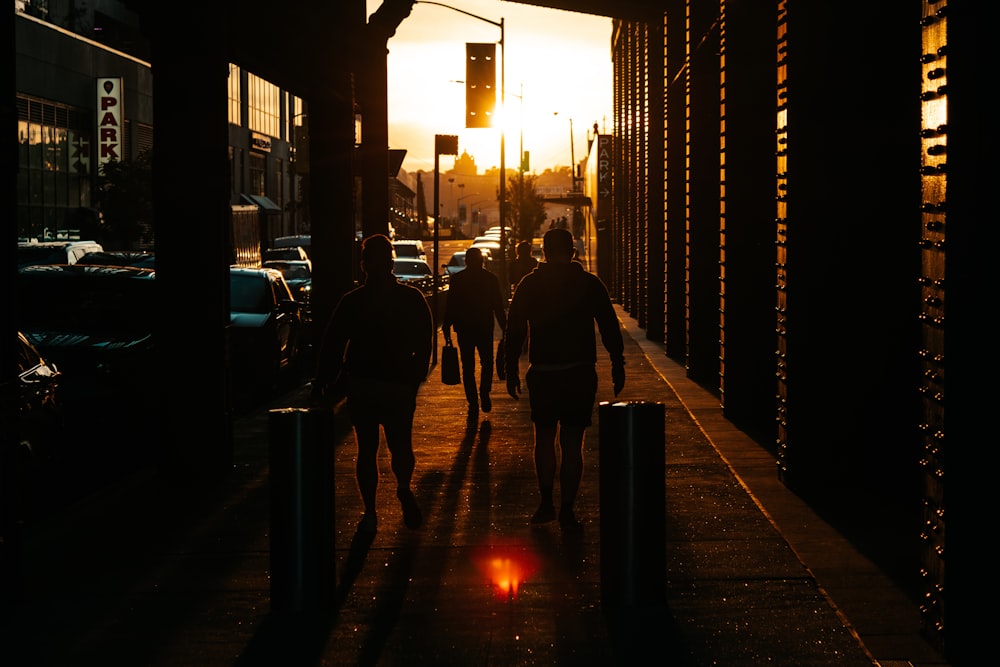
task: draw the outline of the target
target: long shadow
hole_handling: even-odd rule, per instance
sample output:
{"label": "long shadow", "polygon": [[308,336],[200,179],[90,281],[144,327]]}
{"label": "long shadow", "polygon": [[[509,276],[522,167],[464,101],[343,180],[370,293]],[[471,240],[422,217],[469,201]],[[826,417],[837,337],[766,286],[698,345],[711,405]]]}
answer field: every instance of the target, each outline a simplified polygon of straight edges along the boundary
{"label": "long shadow", "polygon": [[[236,664],[240,667],[271,667],[278,664],[293,667],[306,667],[320,664],[325,648],[342,606],[364,564],[376,534],[360,533],[354,535],[339,581],[328,606],[292,612],[271,611],[267,616]],[[378,648],[384,640],[400,605],[405,594],[405,576],[400,587],[400,577],[394,577],[387,596],[381,596],[377,616],[387,616],[386,620],[379,620],[373,625],[380,630],[374,642],[370,636],[364,652],[378,654]],[[400,560],[407,561],[406,569],[412,568],[412,549]]]}
{"label": "long shadow", "polygon": [[413,572],[416,555],[418,540],[414,539],[401,548],[392,562],[388,584],[384,592],[378,595],[378,600],[371,626],[373,630],[365,638],[360,650],[357,664],[361,666],[376,665],[381,654],[398,621],[400,611],[404,603]]}

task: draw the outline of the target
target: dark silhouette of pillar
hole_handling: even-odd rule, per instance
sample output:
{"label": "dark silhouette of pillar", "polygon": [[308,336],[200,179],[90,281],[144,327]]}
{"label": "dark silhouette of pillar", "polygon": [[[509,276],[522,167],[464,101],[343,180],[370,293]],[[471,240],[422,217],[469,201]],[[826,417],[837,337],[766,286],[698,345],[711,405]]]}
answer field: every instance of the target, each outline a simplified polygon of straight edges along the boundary
{"label": "dark silhouette of pillar", "polygon": [[228,381],[228,349],[230,233],[227,85],[228,67],[223,38],[224,13],[221,7],[207,6],[194,22],[188,10],[163,2],[150,10],[154,69],[154,150],[153,193],[159,301],[156,341],[160,363],[157,384],[162,409],[160,422],[152,433],[158,433],[165,455],[180,476],[202,477],[227,470],[232,458],[233,437]]}
{"label": "dark silhouette of pillar", "polygon": [[369,19],[358,53],[356,85],[358,108],[362,118],[361,171],[364,187],[362,191],[362,228],[365,235],[388,232],[389,198],[389,164],[387,78],[387,44],[401,21],[408,16],[414,4],[413,0],[385,0]]}

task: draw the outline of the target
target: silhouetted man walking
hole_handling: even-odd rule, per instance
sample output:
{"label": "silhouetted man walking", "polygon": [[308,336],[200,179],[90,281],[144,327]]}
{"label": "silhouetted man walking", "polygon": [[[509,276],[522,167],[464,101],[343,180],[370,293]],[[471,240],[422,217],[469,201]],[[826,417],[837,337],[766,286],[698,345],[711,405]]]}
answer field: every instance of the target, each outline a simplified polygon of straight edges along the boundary
{"label": "silhouetted man walking", "polygon": [[[506,314],[498,277],[484,268],[482,252],[479,248],[471,247],[466,252],[466,268],[451,277],[442,329],[446,340],[451,342],[451,327],[456,331],[461,362],[463,384],[471,412],[477,412],[481,403],[484,412],[491,412],[491,395],[494,361],[493,335],[495,318],[502,330],[506,325]],[[480,364],[480,379],[477,387],[475,371],[477,351]]]}
{"label": "silhouetted man walking", "polygon": [[611,358],[613,389],[616,397],[625,384],[624,347],[621,329],[606,287],[596,276],[585,271],[581,264],[573,261],[573,237],[567,229],[548,229],[543,238],[544,262],[521,280],[511,301],[506,332],[507,392],[516,400],[521,392],[519,358],[527,335],[530,366],[525,376],[535,434],[534,460],[541,501],[531,523],[544,523],[556,519],[553,495],[556,462],[555,441],[558,434],[561,453],[559,522],[564,529],[579,530],[581,526],[574,513],[573,508],[583,471],[583,440],[586,427],[591,425],[597,387],[595,320],[603,343]]}
{"label": "silhouetted man walking", "polygon": [[434,343],[434,330],[431,312],[423,293],[417,288],[400,283],[393,274],[393,247],[385,235],[372,235],[362,242],[361,260],[366,282],[342,297],[333,314],[323,337],[314,387],[314,398],[332,393],[346,395],[346,404],[357,440],[356,478],[364,506],[364,514],[358,526],[358,532],[375,532],[377,528],[375,500],[379,474],[377,460],[381,425],[391,456],[391,467],[397,482],[397,497],[401,503],[404,522],[410,528],[420,527],[422,515],[410,486],[415,464],[412,442],[412,429],[418,388],[426,379]]}

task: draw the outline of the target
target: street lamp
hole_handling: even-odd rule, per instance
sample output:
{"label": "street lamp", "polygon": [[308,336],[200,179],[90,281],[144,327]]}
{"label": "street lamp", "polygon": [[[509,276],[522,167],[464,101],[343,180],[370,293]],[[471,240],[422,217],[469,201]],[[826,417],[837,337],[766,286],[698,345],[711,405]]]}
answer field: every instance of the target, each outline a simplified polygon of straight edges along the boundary
{"label": "street lamp", "polygon": [[449,186],[449,198],[453,200],[454,200],[454,181],[455,181],[454,177],[450,177],[448,178]]}
{"label": "street lamp", "polygon": [[[575,192],[578,191],[578,180],[576,174],[576,169],[574,149],[573,124],[572,118],[569,118],[570,147],[571,161],[570,159],[571,179],[571,191]],[[552,113],[554,116],[560,113],[557,111]]]}
{"label": "street lamp", "polygon": [[[505,228],[506,194],[505,141],[503,122],[500,124],[500,155],[499,200],[500,224],[501,231],[500,240],[500,282],[505,297],[509,297],[509,282],[507,278],[507,272],[506,249],[507,245]],[[442,3],[425,0],[415,0],[414,4],[425,4],[439,6],[468,16],[495,26],[500,29],[501,90],[500,101],[500,116],[503,121],[505,109],[505,89],[504,18],[497,22],[461,9]]]}

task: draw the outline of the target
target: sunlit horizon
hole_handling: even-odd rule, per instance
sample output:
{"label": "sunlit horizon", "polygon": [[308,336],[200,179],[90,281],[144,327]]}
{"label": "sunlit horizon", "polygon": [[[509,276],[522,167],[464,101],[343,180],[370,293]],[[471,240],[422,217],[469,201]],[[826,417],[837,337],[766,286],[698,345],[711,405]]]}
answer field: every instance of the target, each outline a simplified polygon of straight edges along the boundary
{"label": "sunlit horizon", "polygon": [[[611,132],[612,70],[610,51],[611,19],[496,0],[458,0],[442,3],[486,19],[482,20],[434,4],[417,2],[388,43],[389,148],[407,150],[402,169],[410,173],[434,170],[434,137],[437,133],[459,136],[459,154],[468,153],[474,160],[480,173],[500,166],[500,124],[504,127],[505,167],[516,170],[522,146],[529,153],[531,172],[569,165],[584,158],[588,136],[597,122],[601,132]],[[494,128],[465,129],[465,42],[500,42],[499,20],[504,19],[505,115],[498,110]],[[440,169],[451,169],[454,157],[440,156]],[[378,0],[367,0],[369,15],[381,4]],[[497,83],[499,88],[501,71],[498,66]]]}

